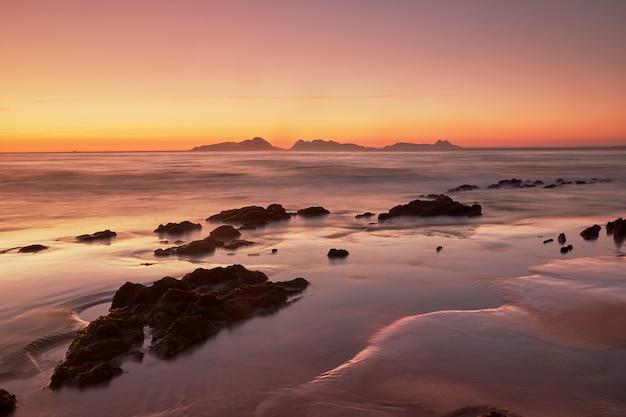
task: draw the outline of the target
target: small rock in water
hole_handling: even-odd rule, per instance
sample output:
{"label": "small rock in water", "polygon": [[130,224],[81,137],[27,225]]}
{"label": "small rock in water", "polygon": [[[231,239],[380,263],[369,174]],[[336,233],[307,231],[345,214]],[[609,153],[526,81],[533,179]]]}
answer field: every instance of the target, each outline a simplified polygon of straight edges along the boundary
{"label": "small rock in water", "polygon": [[334,248],[330,249],[327,255],[330,258],[343,258],[348,257],[349,253],[347,250],[343,249],[337,249]]}
{"label": "small rock in water", "polygon": [[438,246],[436,249],[437,252],[439,252],[444,248],[442,246]]}
{"label": "small rock in water", "polygon": [[375,214],[371,212],[364,212],[366,213],[358,214],[354,217],[356,218],[367,218],[375,216]]}
{"label": "small rock in water", "polygon": [[11,414],[16,408],[16,402],[17,404],[16,396],[11,394],[7,391],[3,389],[0,389],[0,416],[5,416]]}
{"label": "small rock in water", "polygon": [[564,254],[568,253],[568,252],[573,250],[573,246],[570,244],[571,245],[563,246],[560,250],[562,254]]}
{"label": "small rock in water", "polygon": [[564,233],[560,233],[558,237],[558,239],[557,239],[560,244],[564,244],[566,241],[566,237]]}
{"label": "small rock in water", "polygon": [[596,224],[582,231],[580,234],[585,240],[591,240],[596,239],[599,237],[599,233],[601,229],[601,226]]}
{"label": "small rock in water", "polygon": [[202,225],[197,223],[193,223],[187,220],[179,223],[174,223],[170,222],[165,225],[161,224],[153,231],[156,233],[175,235],[181,234],[192,231],[201,229]]}
{"label": "small rock in water", "polygon": [[318,206],[314,207],[309,207],[304,209],[300,209],[297,211],[297,215],[304,217],[315,217],[324,216],[330,214],[330,211],[322,207]]}
{"label": "small rock in water", "polygon": [[274,249],[276,248],[272,249],[271,253],[274,254],[276,254],[278,251],[278,249]]}
{"label": "small rock in water", "polygon": [[18,253],[36,253],[47,249],[50,247],[39,244],[28,245],[30,246],[21,247],[18,251]]}
{"label": "small rock in water", "polygon": [[117,233],[107,229],[107,230],[96,232],[92,234],[85,234],[77,236],[76,239],[83,242],[89,242],[97,240],[109,240],[117,236]]}
{"label": "small rock in water", "polygon": [[545,244],[550,243],[554,241],[554,239],[550,238],[551,239],[544,240],[543,243]]}

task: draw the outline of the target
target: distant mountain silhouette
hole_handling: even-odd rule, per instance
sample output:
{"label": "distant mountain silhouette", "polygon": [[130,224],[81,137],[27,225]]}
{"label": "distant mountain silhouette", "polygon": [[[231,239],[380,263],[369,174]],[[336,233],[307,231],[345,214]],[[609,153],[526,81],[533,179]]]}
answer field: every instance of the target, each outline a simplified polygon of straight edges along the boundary
{"label": "distant mountain silhouette", "polygon": [[192,151],[264,151],[280,151],[281,149],[272,145],[267,141],[260,137],[255,137],[255,138],[242,141],[243,142],[225,142],[209,145],[198,146],[193,148]]}
{"label": "distant mountain silhouette", "polygon": [[351,143],[339,143],[332,140],[328,141],[317,139],[316,140],[310,141],[299,140],[292,146],[291,151],[311,151],[315,152],[332,151],[364,151],[375,150],[375,148],[371,148]]}
{"label": "distant mountain silhouette", "polygon": [[[288,150],[300,152],[342,152],[385,151],[407,152],[414,151],[443,150],[448,150],[461,149],[461,147],[453,144],[446,140],[439,140],[433,144],[425,144],[407,143],[403,142],[381,148],[368,147],[351,143],[340,143],[330,140],[317,139],[312,141],[299,140]],[[282,151],[283,149],[276,147],[261,137],[257,137],[239,142],[225,142],[214,144],[195,147],[191,151],[214,151],[218,152],[225,151]]]}
{"label": "distant mountain silhouette", "polygon": [[406,143],[402,142],[382,148],[382,150],[389,151],[407,151],[430,150],[442,150],[459,149],[460,147],[451,143],[446,140],[439,140],[434,144],[424,144]]}

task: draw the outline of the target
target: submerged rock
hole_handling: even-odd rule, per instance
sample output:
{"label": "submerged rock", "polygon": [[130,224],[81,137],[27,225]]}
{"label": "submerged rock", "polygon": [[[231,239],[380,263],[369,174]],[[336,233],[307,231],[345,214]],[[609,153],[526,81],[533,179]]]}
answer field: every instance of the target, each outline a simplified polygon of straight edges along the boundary
{"label": "submerged rock", "polygon": [[330,214],[330,211],[320,206],[313,206],[315,207],[310,207],[298,210],[297,213],[298,216],[307,217],[315,217],[324,216]]}
{"label": "submerged rock", "polygon": [[366,213],[358,214],[354,217],[356,218],[369,218],[375,216],[375,214],[371,212],[364,212]]}
{"label": "submerged rock", "polygon": [[599,237],[599,233],[601,229],[601,226],[597,224],[587,228],[580,233],[583,239],[587,240],[591,240],[596,239]]}
{"label": "submerged rock", "polygon": [[229,241],[238,238],[242,234],[236,229],[230,225],[223,225],[218,227],[211,231],[209,237],[216,240]]}
{"label": "submerged rock", "polygon": [[193,223],[186,220],[179,223],[172,223],[170,222],[165,225],[161,224],[153,231],[156,233],[174,235],[178,235],[202,229],[202,225],[198,223]]}
{"label": "submerged rock", "polygon": [[214,252],[216,248],[224,246],[224,242],[213,238],[209,236],[209,237],[199,240],[193,241],[187,244],[163,249],[159,248],[154,251],[154,255],[160,257],[174,255],[206,255]]}
{"label": "submerged rock", "polygon": [[16,408],[17,401],[16,396],[11,394],[7,391],[3,389],[0,389],[0,416],[6,416],[12,413]]}
{"label": "submerged rock", "polygon": [[607,233],[612,234],[616,239],[622,237],[626,237],[626,222],[621,217],[613,221],[608,221],[606,227]]}
{"label": "submerged rock", "polygon": [[155,356],[164,359],[171,359],[181,352],[205,340],[227,326],[260,314],[274,312],[294,301],[310,284],[304,278],[298,278],[284,282],[270,282],[263,272],[248,270],[240,265],[208,269],[199,268],[179,279],[165,277],[148,286],[127,282],[118,289],[113,298],[109,314],[99,318],[78,333],[68,350],[65,360],[56,367],[49,386],[57,389],[65,385],[84,388],[107,381],[124,372],[117,364],[124,358],[128,360],[138,357],[141,353],[135,346],[143,342],[143,326],[149,327],[152,337],[149,349]]}
{"label": "submerged rock", "polygon": [[451,193],[463,191],[468,191],[475,190],[480,188],[479,186],[467,184],[464,184],[462,185],[448,190],[448,193]]}
{"label": "submerged rock", "polygon": [[569,245],[561,247],[560,250],[561,253],[564,254],[565,254],[573,250],[573,247],[570,243]]}
{"label": "submerged rock", "polygon": [[49,247],[44,245],[38,244],[33,244],[28,246],[22,247],[18,250],[18,253],[35,253],[48,249]]}
{"label": "submerged rock", "polygon": [[117,236],[117,233],[107,229],[107,230],[96,232],[92,234],[85,234],[77,236],[76,239],[83,242],[89,242],[97,240],[109,240]]}
{"label": "submerged rock", "polygon": [[220,222],[228,224],[241,224],[243,228],[250,228],[263,227],[269,222],[289,220],[291,217],[280,204],[272,204],[265,208],[258,206],[249,206],[237,209],[225,210],[217,214],[210,216],[206,220],[210,222]]}
{"label": "submerged rock", "polygon": [[430,196],[433,200],[415,200],[408,203],[409,204],[395,206],[387,213],[381,213],[378,217],[379,221],[383,221],[391,218],[400,217],[418,217],[449,216],[471,217],[483,215],[481,214],[482,207],[478,204],[470,206],[462,204],[445,195]]}
{"label": "submerged rock", "polygon": [[330,249],[327,255],[330,258],[343,258],[348,257],[349,253],[348,251],[344,249],[339,249],[334,248]]}

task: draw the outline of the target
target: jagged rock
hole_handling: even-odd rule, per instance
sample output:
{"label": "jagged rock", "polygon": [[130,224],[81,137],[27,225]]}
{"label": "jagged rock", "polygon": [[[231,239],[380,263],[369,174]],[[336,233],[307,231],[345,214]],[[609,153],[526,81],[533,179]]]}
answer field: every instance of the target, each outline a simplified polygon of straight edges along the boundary
{"label": "jagged rock", "polygon": [[587,240],[591,240],[596,239],[599,237],[599,233],[601,229],[601,226],[596,224],[588,228],[587,228],[580,233],[583,239]]}
{"label": "jagged rock", "polygon": [[557,239],[560,244],[563,245],[566,241],[567,240],[565,235],[564,233],[560,233]]}
{"label": "jagged rock", "polygon": [[198,223],[193,223],[186,220],[179,223],[174,223],[170,222],[165,225],[161,224],[153,231],[156,233],[174,235],[178,235],[197,230],[202,229],[202,225]]}
{"label": "jagged rock", "polygon": [[236,229],[230,225],[224,225],[220,226],[211,231],[209,236],[215,240],[228,241],[238,238],[242,234]]}
{"label": "jagged rock", "polygon": [[217,214],[210,216],[205,220],[212,222],[220,222],[228,224],[241,224],[243,228],[252,228],[263,227],[266,223],[278,221],[289,220],[291,217],[280,204],[272,204],[265,208],[258,206],[249,206],[237,209],[225,210]]}
{"label": "jagged rock", "polygon": [[185,245],[163,249],[158,249],[154,251],[154,255],[160,257],[174,255],[205,255],[214,252],[216,248],[224,246],[224,242],[219,240],[213,239],[211,236],[200,240],[193,241]]}
{"label": "jagged rock", "polygon": [[327,255],[330,258],[343,258],[348,257],[349,253],[348,251],[344,249],[339,249],[334,248],[330,249]]}
{"label": "jagged rock", "polygon": [[267,276],[261,272],[248,270],[239,264],[223,268],[204,269],[199,268],[179,279],[165,277],[148,286],[128,282],[121,286],[113,297],[109,315],[101,317],[79,332],[69,348],[65,360],[55,368],[50,387],[57,388],[66,385],[86,387],[106,381],[123,372],[112,360],[124,355],[128,359],[140,357],[144,354],[131,346],[143,340],[143,326],[149,326],[152,336],[150,352],[163,359],[169,359],[194,345],[198,344],[228,325],[257,315],[276,311],[292,302],[296,296],[306,289],[309,284],[303,277],[284,282],[269,282]]}
{"label": "jagged rock", "polygon": [[132,346],[142,343],[144,338],[142,321],[128,309],[124,308],[112,309],[108,315],[100,317],[78,332],[68,349],[64,360],[55,367],[49,386],[55,390],[65,385],[84,388],[105,382],[122,373],[122,369],[110,362],[118,357],[131,351]]}
{"label": "jagged rock", "polygon": [[117,236],[117,233],[107,229],[107,230],[96,232],[92,234],[86,234],[80,235],[76,237],[77,240],[83,242],[89,242],[97,240],[109,240]]}
{"label": "jagged rock", "polygon": [[464,184],[462,185],[448,190],[448,193],[451,193],[463,191],[469,191],[478,189],[481,187],[474,185]]}
{"label": "jagged rock", "polygon": [[473,217],[482,215],[481,211],[482,209],[478,203],[471,206],[465,205],[455,201],[445,195],[438,195],[432,196],[433,200],[414,200],[407,204],[395,206],[387,213],[381,213],[378,217],[379,221],[384,221],[391,218],[408,216],[413,217],[451,216]]}
{"label": "jagged rock", "polygon": [[324,216],[330,214],[330,213],[331,212],[324,208],[319,206],[314,206],[316,207],[310,207],[298,210],[297,213],[298,216],[307,217],[313,217]]}
{"label": "jagged rock", "polygon": [[561,253],[564,254],[565,254],[573,250],[573,247],[570,243],[569,245],[561,247],[560,250]]}
{"label": "jagged rock", "polygon": [[0,416],[7,416],[15,411],[17,402],[16,396],[11,394],[7,391],[3,389],[0,389]]}
{"label": "jagged rock", "polygon": [[18,251],[18,253],[36,253],[47,249],[50,247],[39,244],[28,245],[30,246],[21,247]]}

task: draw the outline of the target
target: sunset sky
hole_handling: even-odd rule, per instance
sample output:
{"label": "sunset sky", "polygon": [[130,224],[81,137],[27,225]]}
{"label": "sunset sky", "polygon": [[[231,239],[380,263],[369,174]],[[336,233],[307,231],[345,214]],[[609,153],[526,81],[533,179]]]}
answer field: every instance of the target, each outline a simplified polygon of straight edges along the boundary
{"label": "sunset sky", "polygon": [[325,139],[380,147],[397,142],[431,143],[442,138],[462,146],[537,146],[626,145],[626,1],[622,0],[263,0],[131,0],[88,1],[80,0],[0,0],[0,151],[184,150],[199,145],[261,136],[277,146],[288,148],[298,139]]}

